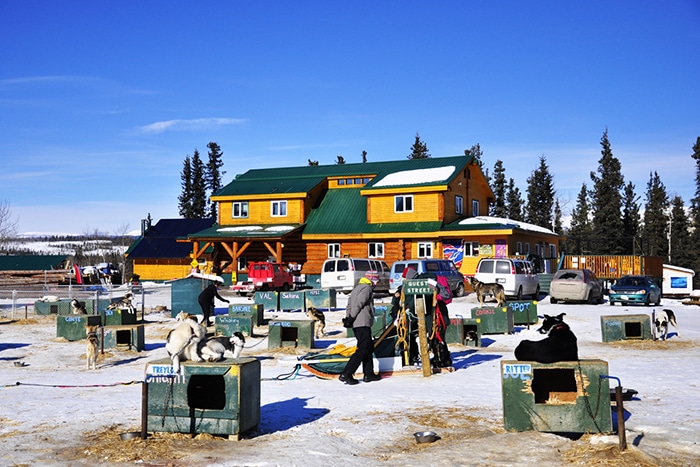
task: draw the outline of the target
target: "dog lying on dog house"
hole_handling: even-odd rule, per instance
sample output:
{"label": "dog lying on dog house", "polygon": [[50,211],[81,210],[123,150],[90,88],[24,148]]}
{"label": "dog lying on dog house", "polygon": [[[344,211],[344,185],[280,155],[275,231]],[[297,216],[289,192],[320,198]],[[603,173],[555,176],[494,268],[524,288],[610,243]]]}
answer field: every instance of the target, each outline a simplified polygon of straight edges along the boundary
{"label": "dog lying on dog house", "polygon": [[578,361],[577,338],[566,323],[563,320],[564,312],[556,316],[544,315],[544,320],[542,325],[537,331],[542,334],[547,334],[546,338],[539,341],[524,340],[519,343],[514,352],[517,360],[522,361],[534,361],[542,363],[552,363],[562,361]]}
{"label": "dog lying on dog house", "polygon": [[229,337],[222,336],[212,337],[198,342],[197,349],[198,355],[203,359],[209,362],[216,362],[226,358],[238,358],[243,350],[245,342],[245,338],[242,333],[236,331]]}

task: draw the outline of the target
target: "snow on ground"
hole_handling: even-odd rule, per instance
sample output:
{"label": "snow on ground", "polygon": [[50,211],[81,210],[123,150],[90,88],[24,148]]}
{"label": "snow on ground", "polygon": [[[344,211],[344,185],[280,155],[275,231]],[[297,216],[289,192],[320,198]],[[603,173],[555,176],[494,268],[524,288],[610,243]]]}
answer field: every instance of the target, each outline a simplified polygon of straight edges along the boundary
{"label": "snow on ground", "polygon": [[[267,350],[266,327],[256,328],[256,337],[248,338],[243,356],[255,356],[261,360],[261,420],[257,432],[238,442],[211,436],[151,436],[146,440],[119,441],[118,433],[140,430],[141,386],[147,361],[165,358],[164,340],[173,323],[170,312],[146,314],[146,350],[138,353],[111,349],[98,363],[97,371],[85,370],[85,343],[56,338],[56,317],[30,315],[24,320],[24,303],[14,317],[7,301],[0,304],[0,465],[72,465],[136,463],[151,465],[269,466],[383,465],[438,466],[536,465],[540,467],[566,465],[698,465],[700,461],[700,416],[696,406],[700,383],[700,308],[664,298],[662,307],[674,309],[682,332],[672,328],[669,341],[601,343],[600,315],[651,313],[652,308],[599,305],[550,304],[547,297],[538,303],[539,315],[563,313],[578,338],[580,358],[607,360],[610,374],[621,379],[623,386],[640,392],[634,400],[625,403],[628,450],[619,453],[617,435],[585,435],[577,439],[542,432],[505,432],[503,425],[500,360],[513,359],[513,349],[523,338],[540,339],[534,328],[517,327],[513,335],[485,335],[482,348],[450,345],[456,371],[423,377],[421,372],[390,376],[378,382],[347,386],[336,380],[321,380],[302,370],[294,379],[277,379],[294,368],[286,362],[294,358],[294,350]],[[316,342],[318,349],[338,343],[350,343],[340,323],[347,297],[339,295],[339,310],[326,312],[328,336]],[[145,296],[146,309],[170,304],[169,288],[149,288]],[[472,294],[456,299],[449,307],[451,316],[469,316],[476,302]],[[441,439],[431,444],[416,444],[413,432],[435,430]],[[266,318],[292,314],[266,312]],[[230,297],[244,303],[246,298]]]}

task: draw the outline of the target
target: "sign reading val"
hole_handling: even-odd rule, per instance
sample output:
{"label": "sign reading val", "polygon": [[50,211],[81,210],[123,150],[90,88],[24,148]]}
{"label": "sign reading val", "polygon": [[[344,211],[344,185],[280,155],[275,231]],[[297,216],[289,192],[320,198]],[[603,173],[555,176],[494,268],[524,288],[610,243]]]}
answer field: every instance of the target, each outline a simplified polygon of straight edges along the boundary
{"label": "sign reading val", "polygon": [[433,293],[433,290],[428,281],[428,279],[413,279],[411,280],[405,280],[403,290],[405,295],[429,295]]}

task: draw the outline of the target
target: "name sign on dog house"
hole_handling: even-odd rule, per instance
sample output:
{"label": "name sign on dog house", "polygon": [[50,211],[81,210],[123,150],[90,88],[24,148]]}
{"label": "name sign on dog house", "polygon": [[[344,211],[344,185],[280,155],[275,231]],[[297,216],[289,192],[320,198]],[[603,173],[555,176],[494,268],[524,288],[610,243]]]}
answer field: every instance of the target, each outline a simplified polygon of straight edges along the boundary
{"label": "name sign on dog house", "polygon": [[428,279],[413,279],[404,281],[404,286],[403,290],[405,295],[429,295],[433,294],[433,289],[430,285]]}

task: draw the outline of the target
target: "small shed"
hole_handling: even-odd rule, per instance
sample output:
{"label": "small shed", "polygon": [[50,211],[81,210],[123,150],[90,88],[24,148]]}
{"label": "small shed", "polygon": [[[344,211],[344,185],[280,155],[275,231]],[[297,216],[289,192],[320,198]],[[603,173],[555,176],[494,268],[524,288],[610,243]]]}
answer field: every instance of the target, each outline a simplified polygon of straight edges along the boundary
{"label": "small shed", "polygon": [[219,276],[196,273],[193,273],[184,278],[167,281],[171,286],[171,317],[176,317],[181,310],[191,314],[201,314],[201,308],[198,302],[199,294],[212,282],[219,282],[223,284],[223,279]]}
{"label": "small shed", "polygon": [[686,297],[690,296],[693,289],[693,278],[695,274],[695,270],[667,264],[663,264],[663,285],[662,283],[663,296],[668,297]]}

